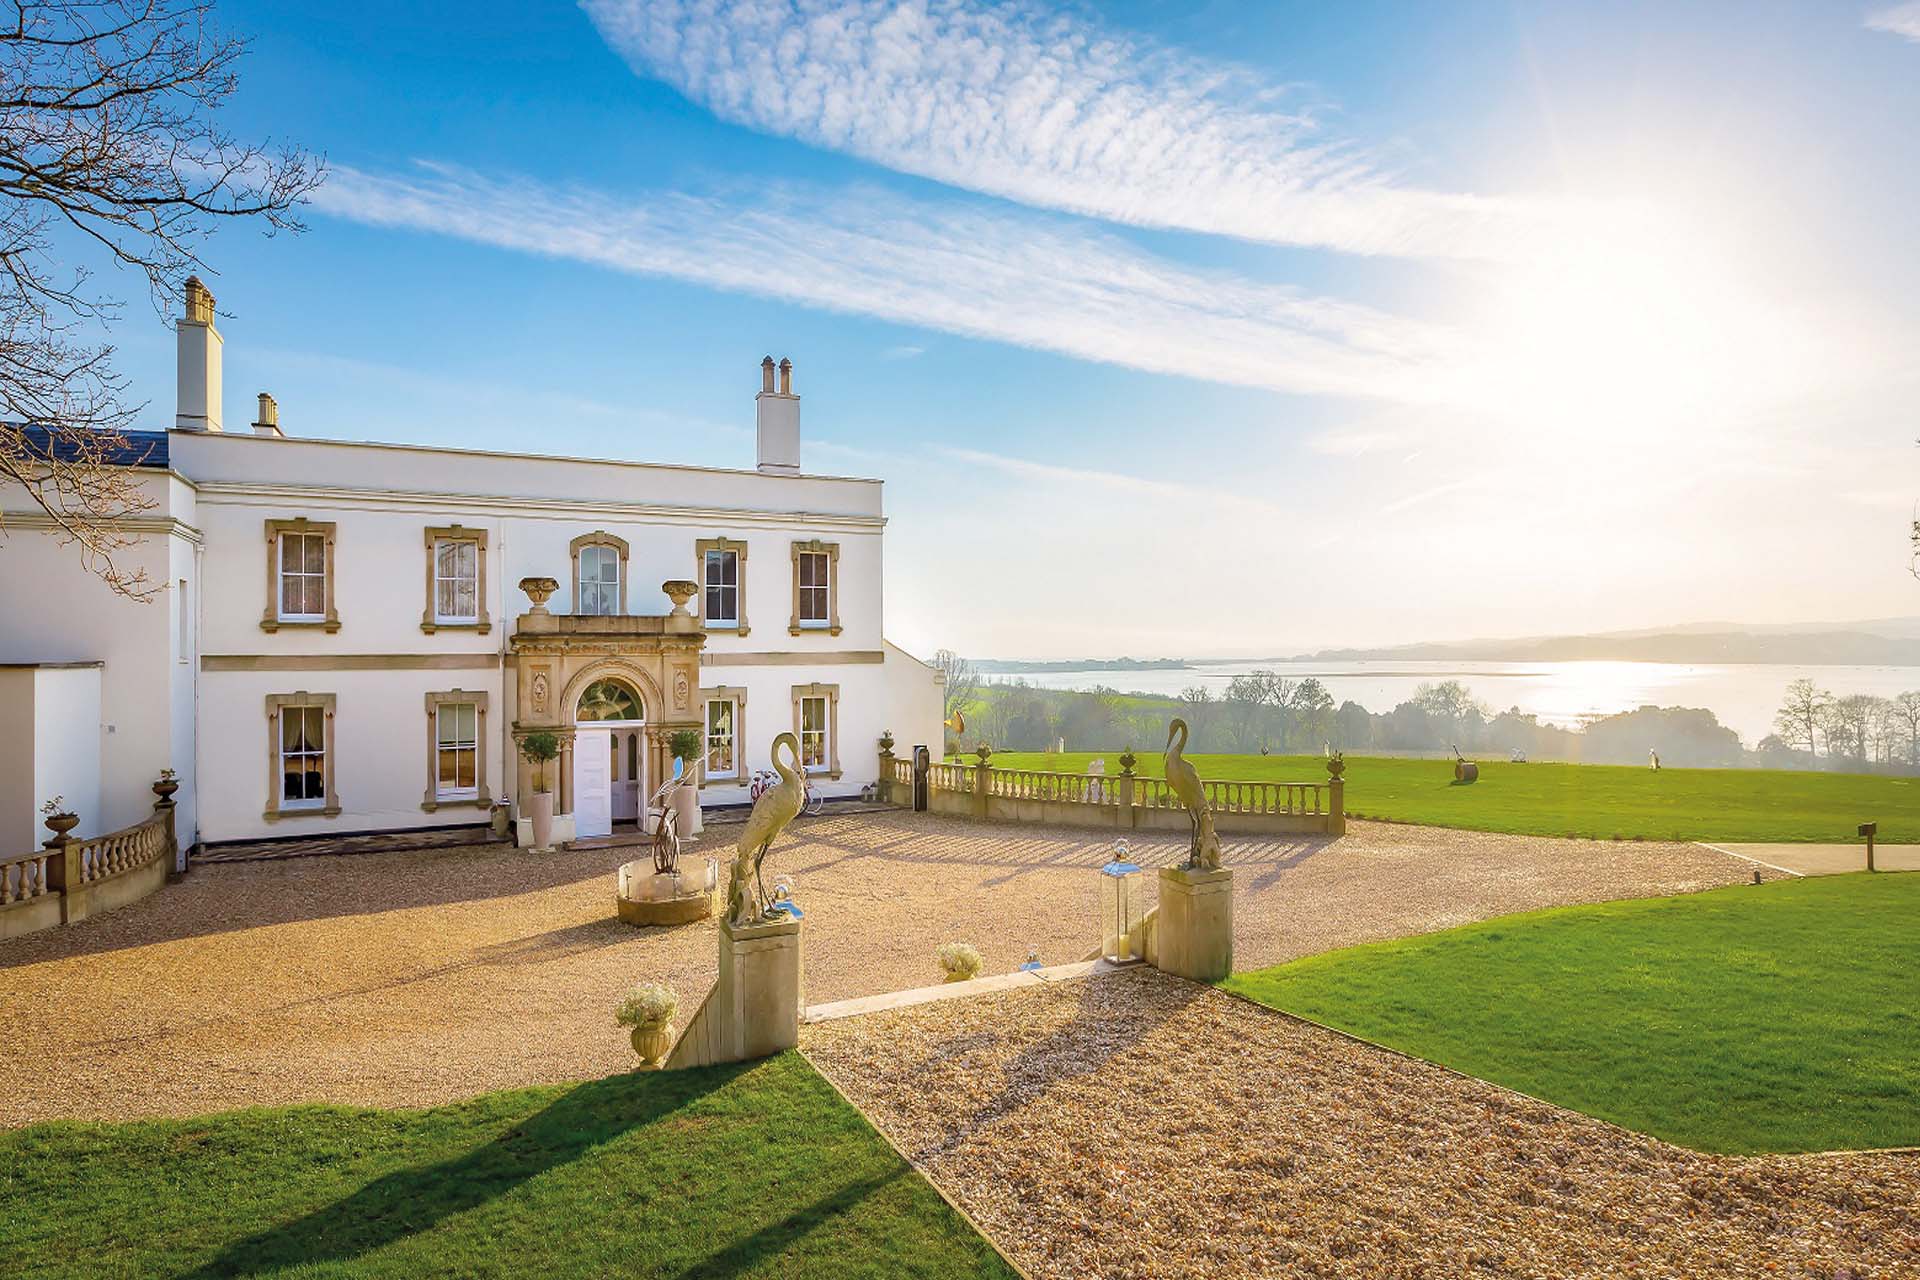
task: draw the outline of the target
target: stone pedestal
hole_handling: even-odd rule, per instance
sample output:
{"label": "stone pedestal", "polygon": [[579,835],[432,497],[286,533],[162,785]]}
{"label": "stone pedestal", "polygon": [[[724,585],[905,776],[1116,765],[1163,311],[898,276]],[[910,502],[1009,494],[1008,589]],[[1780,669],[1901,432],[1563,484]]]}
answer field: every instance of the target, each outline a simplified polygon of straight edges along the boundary
{"label": "stone pedestal", "polygon": [[1232,871],[1226,868],[1207,870],[1171,866],[1160,871],[1159,906],[1154,930],[1158,967],[1166,972],[1195,981],[1212,982],[1225,978],[1233,968],[1233,918]]}
{"label": "stone pedestal", "polygon": [[719,927],[719,970],[714,999],[724,1001],[725,1048],[731,1050],[730,1060],[751,1060],[796,1047],[803,999],[800,921],[789,919],[736,928],[724,920]]}

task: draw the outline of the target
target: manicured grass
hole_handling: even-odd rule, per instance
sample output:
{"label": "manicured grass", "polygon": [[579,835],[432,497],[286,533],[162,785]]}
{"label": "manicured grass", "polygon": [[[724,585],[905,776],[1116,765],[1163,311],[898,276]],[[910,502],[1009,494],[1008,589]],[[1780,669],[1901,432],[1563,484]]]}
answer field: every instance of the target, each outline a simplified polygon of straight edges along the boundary
{"label": "manicured grass", "polygon": [[795,1053],[756,1064],[682,1072],[624,1075],[576,1085],[507,1091],[421,1112],[318,1107],[257,1109],[186,1120],[119,1124],[52,1123],[0,1135],[0,1274],[34,1276],[487,1276],[590,1277],[608,1276],[1013,1277],[996,1253]]}
{"label": "manicured grass", "polygon": [[[1920,842],[1920,779],[1844,774],[1752,770],[1652,769],[1618,766],[1482,761],[1478,783],[1454,785],[1449,760],[1348,756],[1346,806],[1350,813],[1422,824],[1511,833],[1656,840],[1840,842],[1854,840],[1859,822],[1877,821],[1882,842]],[[1320,781],[1327,776],[1320,756],[1189,755],[1206,779]],[[1082,772],[1095,756],[1104,758],[1109,775],[1119,773],[1118,750],[1088,753],[994,753],[995,766]],[[1162,774],[1161,752],[1137,750],[1137,771],[1150,777]]]}
{"label": "manicured grass", "polygon": [[1514,915],[1446,932],[1342,950],[1232,977],[1223,985],[1248,997],[1482,1078],[1696,1149],[1726,1152],[1785,1151],[1920,1145],[1920,874],[1856,874]]}

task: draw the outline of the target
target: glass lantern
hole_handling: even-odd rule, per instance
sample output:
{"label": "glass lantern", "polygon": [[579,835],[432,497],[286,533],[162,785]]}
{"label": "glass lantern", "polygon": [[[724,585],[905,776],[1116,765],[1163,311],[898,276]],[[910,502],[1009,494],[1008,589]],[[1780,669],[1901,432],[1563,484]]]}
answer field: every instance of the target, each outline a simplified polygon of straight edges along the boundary
{"label": "glass lantern", "polygon": [[1140,893],[1143,868],[1130,860],[1128,843],[1124,839],[1114,842],[1112,860],[1102,867],[1101,922],[1101,954],[1109,961],[1119,963],[1130,962],[1141,958],[1133,953],[1132,935],[1141,920]]}

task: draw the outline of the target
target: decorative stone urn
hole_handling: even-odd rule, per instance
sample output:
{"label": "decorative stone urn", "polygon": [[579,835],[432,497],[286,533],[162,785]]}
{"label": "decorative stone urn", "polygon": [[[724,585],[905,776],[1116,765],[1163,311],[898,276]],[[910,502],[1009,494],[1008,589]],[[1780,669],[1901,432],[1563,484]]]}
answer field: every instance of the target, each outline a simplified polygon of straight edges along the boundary
{"label": "decorative stone urn", "polygon": [[75,813],[58,813],[47,816],[44,820],[44,825],[54,833],[53,838],[43,843],[49,848],[65,842],[69,832],[77,826],[79,819]]}
{"label": "decorative stone urn", "polygon": [[531,600],[531,613],[547,615],[546,601],[557,592],[559,584],[555,578],[530,576],[520,579],[519,588]]}
{"label": "decorative stone urn", "polygon": [[663,582],[662,589],[673,603],[672,616],[691,616],[686,604],[699,592],[698,584],[690,580],[677,579]]}
{"label": "decorative stone urn", "polygon": [[673,1044],[674,1037],[672,1022],[633,1027],[630,1039],[633,1048],[642,1061],[642,1070],[658,1069]]}
{"label": "decorative stone urn", "polygon": [[1121,767],[1123,776],[1132,776],[1138,757],[1130,750],[1126,750],[1117,759]]}
{"label": "decorative stone urn", "polygon": [[880,754],[889,756],[894,755],[895,739],[890,730],[884,730],[878,741]]}
{"label": "decorative stone urn", "polygon": [[990,744],[983,742],[976,746],[973,752],[981,765],[988,765],[993,752]]}
{"label": "decorative stone urn", "polygon": [[1343,774],[1345,765],[1342,755],[1335,754],[1328,757],[1326,767],[1330,776],[1337,778]]}
{"label": "decorative stone urn", "polygon": [[178,791],[180,785],[176,778],[161,777],[152,784],[152,789],[155,795],[162,801],[170,801],[172,796]]}

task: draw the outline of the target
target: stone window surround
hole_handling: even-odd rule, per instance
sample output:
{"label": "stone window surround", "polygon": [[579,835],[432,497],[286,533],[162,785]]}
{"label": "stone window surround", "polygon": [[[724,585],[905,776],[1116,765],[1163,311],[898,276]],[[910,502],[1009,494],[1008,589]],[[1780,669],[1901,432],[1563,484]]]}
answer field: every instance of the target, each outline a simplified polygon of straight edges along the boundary
{"label": "stone window surround", "polygon": [[[488,530],[468,528],[455,524],[447,527],[429,527],[424,530],[426,563],[425,570],[426,599],[420,629],[428,635],[441,630],[469,630],[488,635],[491,626],[487,603],[487,564]],[[437,621],[435,582],[436,574],[436,542],[443,541],[471,541],[477,544],[476,567],[476,597],[477,621]]]}
{"label": "stone window surround", "polygon": [[[713,538],[696,540],[696,571],[692,578],[699,586],[700,611],[703,629],[746,637],[749,633],[746,605],[747,601],[747,574],[748,544],[745,540],[729,538],[723,535]],[[737,625],[723,623],[713,624],[706,618],[705,603],[706,580],[705,575],[706,553],[710,551],[732,551],[736,553],[736,605]]]}
{"label": "stone window surround", "polygon": [[[321,629],[329,633],[339,632],[340,626],[335,596],[337,580],[335,558],[336,526],[334,522],[312,521],[303,516],[290,519],[269,519],[265,521],[267,601],[260,625],[267,632],[296,628]],[[320,534],[324,536],[324,611],[321,619],[282,619],[279,612],[280,598],[279,563],[281,534]]]}
{"label": "stone window surround", "polygon": [[[825,633],[836,637],[842,633],[839,609],[838,574],[839,543],[814,540],[791,542],[791,601],[790,634],[796,636],[808,633]],[[824,553],[828,560],[828,599],[829,619],[827,625],[802,623],[800,612],[800,557],[803,552]]]}
{"label": "stone window surround", "polygon": [[792,708],[792,729],[797,743],[801,740],[803,700],[810,697],[824,697],[827,702],[827,749],[828,764],[825,769],[803,769],[804,776],[837,780],[843,775],[839,753],[838,708],[840,685],[813,683],[791,686]]}
{"label": "stone window surround", "polygon": [[[485,691],[454,690],[425,693],[424,700],[426,717],[427,783],[420,808],[427,813],[449,807],[491,807],[492,801],[487,784],[487,767],[489,694]],[[474,704],[476,708],[475,771],[478,792],[473,797],[441,798],[438,794],[438,756],[437,711],[442,704]]]}
{"label": "stone window surround", "polygon": [[575,538],[569,543],[572,589],[569,611],[578,616],[580,612],[580,554],[583,548],[590,546],[607,546],[617,549],[619,563],[618,614],[625,617],[628,613],[629,571],[629,545],[626,540],[602,529]]}
{"label": "stone window surround", "polygon": [[[751,774],[746,761],[745,709],[747,702],[747,689],[743,686],[723,686],[701,688],[698,694],[700,702],[701,728],[703,743],[700,787],[743,785],[750,781]],[[710,776],[705,769],[705,738],[708,725],[707,703],[719,700],[730,700],[734,702],[734,746],[735,772],[728,775]]]}
{"label": "stone window surround", "polygon": [[[342,810],[336,787],[337,742],[335,729],[336,695],[332,693],[315,693],[297,691],[290,694],[270,694],[265,697],[269,772],[268,800],[262,816],[269,821],[308,816],[336,817]],[[323,711],[323,804],[318,807],[280,808],[283,782],[281,759],[282,744],[281,715],[282,708],[320,706]]]}

